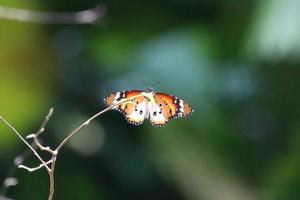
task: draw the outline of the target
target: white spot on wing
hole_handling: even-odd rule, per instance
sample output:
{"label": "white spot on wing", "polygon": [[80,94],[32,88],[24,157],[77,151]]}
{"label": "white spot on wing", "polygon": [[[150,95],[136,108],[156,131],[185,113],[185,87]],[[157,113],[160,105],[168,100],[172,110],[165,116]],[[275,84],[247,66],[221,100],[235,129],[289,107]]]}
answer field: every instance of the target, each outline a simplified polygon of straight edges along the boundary
{"label": "white spot on wing", "polygon": [[[135,110],[131,113],[126,115],[127,119],[134,122],[139,123],[143,122],[146,117],[147,119],[149,115],[148,106],[148,100],[145,100],[143,101],[138,104],[136,104],[136,106]],[[140,111],[142,111],[142,114],[140,114]]]}
{"label": "white spot on wing", "polygon": [[179,108],[180,112],[184,112],[184,108],[183,101],[181,100],[179,100]]}
{"label": "white spot on wing", "polygon": [[[149,113],[150,121],[155,125],[159,125],[167,123],[167,121],[170,119],[166,119],[164,115],[163,115],[161,111],[161,107],[156,103],[149,102]],[[156,115],[154,115],[154,112],[156,112]]]}
{"label": "white spot on wing", "polygon": [[121,95],[121,92],[117,92],[114,99],[113,103],[115,104],[118,103],[117,99],[119,99]]}

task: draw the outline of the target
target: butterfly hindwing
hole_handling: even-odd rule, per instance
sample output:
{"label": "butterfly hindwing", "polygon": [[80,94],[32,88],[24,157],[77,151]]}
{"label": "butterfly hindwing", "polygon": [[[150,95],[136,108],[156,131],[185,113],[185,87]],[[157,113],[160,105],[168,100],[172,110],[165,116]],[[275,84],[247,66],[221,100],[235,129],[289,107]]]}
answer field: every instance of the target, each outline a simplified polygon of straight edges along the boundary
{"label": "butterfly hindwing", "polygon": [[145,118],[147,118],[148,114],[148,99],[142,96],[140,97],[135,98],[133,102],[130,102],[126,103],[125,110],[125,116],[128,122],[132,123],[133,124],[138,125],[142,124]]}
{"label": "butterfly hindwing", "polygon": [[167,124],[171,118],[170,109],[165,105],[161,104],[157,102],[149,102],[149,107],[148,105],[149,112],[149,116],[150,122],[151,122],[153,126],[163,126]]}

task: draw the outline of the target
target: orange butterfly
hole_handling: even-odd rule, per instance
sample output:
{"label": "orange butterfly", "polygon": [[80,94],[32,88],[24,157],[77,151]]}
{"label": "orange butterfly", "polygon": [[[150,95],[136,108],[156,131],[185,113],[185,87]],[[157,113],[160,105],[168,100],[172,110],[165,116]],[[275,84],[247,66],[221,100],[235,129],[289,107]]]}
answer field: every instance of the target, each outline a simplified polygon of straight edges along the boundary
{"label": "orange butterfly", "polygon": [[167,124],[172,119],[179,117],[185,117],[190,115],[194,110],[189,104],[178,98],[164,93],[160,93],[154,92],[152,87],[149,87],[147,91],[137,90],[133,90],[118,92],[112,94],[105,98],[104,97],[104,102],[107,106],[111,106],[120,103],[120,101],[127,99],[131,99],[131,100],[120,104],[113,108],[124,114],[125,117],[128,122],[135,125],[139,125],[143,123],[144,119],[149,119],[153,126],[163,126]]}

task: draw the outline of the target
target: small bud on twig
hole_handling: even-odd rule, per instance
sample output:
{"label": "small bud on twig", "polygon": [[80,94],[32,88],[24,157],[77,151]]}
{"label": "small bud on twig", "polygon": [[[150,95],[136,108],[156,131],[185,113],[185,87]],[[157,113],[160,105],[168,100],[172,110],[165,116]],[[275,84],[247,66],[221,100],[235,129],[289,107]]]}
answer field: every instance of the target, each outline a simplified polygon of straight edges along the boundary
{"label": "small bud on twig", "polygon": [[37,135],[33,134],[31,134],[25,137],[28,139],[30,139],[35,137]]}

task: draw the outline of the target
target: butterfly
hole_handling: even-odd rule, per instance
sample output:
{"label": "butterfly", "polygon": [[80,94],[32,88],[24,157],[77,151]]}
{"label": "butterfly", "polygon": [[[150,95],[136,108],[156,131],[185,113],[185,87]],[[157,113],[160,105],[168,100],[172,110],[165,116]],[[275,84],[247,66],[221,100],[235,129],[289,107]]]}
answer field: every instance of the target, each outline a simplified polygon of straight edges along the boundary
{"label": "butterfly", "polygon": [[[105,98],[104,97],[104,102],[107,106],[111,106],[116,105],[113,109],[117,110],[123,114],[128,122],[135,125],[141,125],[145,119],[149,119],[153,126],[159,127],[168,124],[170,120],[179,117],[185,117],[190,115],[194,111],[192,107],[186,102],[181,99],[165,93],[154,92],[152,87],[149,87],[147,91],[139,90],[132,90],[124,91],[113,93]],[[124,101],[124,100],[129,99],[131,101]],[[124,103],[121,103],[122,100]]]}

